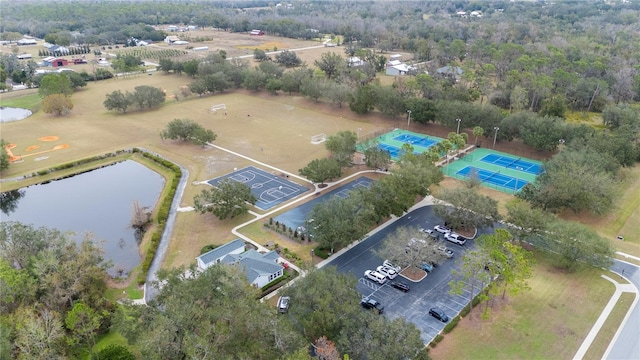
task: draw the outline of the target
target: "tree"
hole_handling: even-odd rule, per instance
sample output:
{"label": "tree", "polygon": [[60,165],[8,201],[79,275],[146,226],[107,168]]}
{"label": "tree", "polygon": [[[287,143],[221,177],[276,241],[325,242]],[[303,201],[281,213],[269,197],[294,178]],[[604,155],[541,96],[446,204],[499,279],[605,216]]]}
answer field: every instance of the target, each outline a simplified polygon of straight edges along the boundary
{"label": "tree", "polygon": [[327,52],[322,54],[320,59],[314,61],[315,66],[322,70],[328,79],[332,79],[336,76],[342,71],[346,69],[346,63],[344,59],[338,54],[333,52]]}
{"label": "tree", "polygon": [[219,182],[216,187],[209,190],[205,189],[199,194],[194,197],[194,206],[196,210],[202,214],[207,212],[211,212],[222,221],[228,217],[232,219],[236,216],[246,214],[249,208],[248,205],[255,205],[257,198],[251,194],[251,190],[247,185],[228,179],[226,179]]}
{"label": "tree", "polygon": [[51,73],[43,76],[40,81],[39,88],[39,94],[43,99],[50,95],[57,94],[62,94],[66,96],[70,96],[73,91],[71,85],[70,78],[62,74],[51,74]]}
{"label": "tree", "polygon": [[404,269],[410,267],[420,268],[425,263],[438,265],[446,259],[444,253],[438,249],[439,245],[444,247],[444,244],[436,238],[424,235],[415,228],[400,227],[395,231],[383,239],[382,247],[375,253],[381,258],[390,260],[394,264]]}
{"label": "tree", "polygon": [[38,310],[26,308],[22,308],[16,315],[16,333],[14,349],[20,359],[65,359],[65,335],[62,322],[59,313],[46,308],[42,308]]}
{"label": "tree", "polygon": [[334,159],[329,159],[326,158],[322,159],[316,159],[311,161],[306,167],[299,170],[300,175],[307,177],[311,181],[315,183],[319,183],[323,184],[326,180],[338,178],[341,176],[341,168],[338,162]]}
{"label": "tree", "polygon": [[[484,261],[484,269],[488,274],[489,281],[481,299],[485,301],[489,300],[497,295],[501,288],[503,299],[507,292],[514,295],[529,288],[527,282],[532,273],[532,268],[535,262],[530,252],[517,245],[511,243],[512,237],[510,233],[504,229],[497,229],[493,235],[483,234],[476,240],[477,248],[477,256]],[[488,301],[484,313],[488,316],[489,305]],[[469,258],[464,261],[474,261]],[[471,267],[478,265],[474,263]]]}
{"label": "tree", "polygon": [[[486,252],[480,249],[470,250],[465,252],[460,261],[460,266],[452,271],[454,279],[450,281],[451,294],[461,295],[467,293],[469,297],[468,302],[469,309],[472,309],[474,297],[479,294],[482,289],[491,281],[491,276],[489,272],[484,270],[489,260]],[[486,294],[479,297],[483,300],[487,299]]]}
{"label": "tree", "polygon": [[342,131],[328,137],[325,143],[326,149],[331,152],[331,157],[337,161],[340,166],[345,166],[349,165],[356,150],[357,134],[352,131]]}
{"label": "tree", "polygon": [[101,324],[102,315],[82,302],[76,302],[71,310],[67,314],[65,320],[65,324],[68,330],[69,330],[78,338],[84,342],[89,349],[90,355],[92,355],[95,344],[95,335]]}
{"label": "tree", "polygon": [[198,75],[200,62],[196,59],[192,59],[185,61],[182,65],[182,71],[186,74],[191,77],[196,77],[194,76]]}
{"label": "tree", "polygon": [[586,226],[580,223],[571,221],[558,220],[550,223],[546,233],[542,235],[538,241],[534,243],[537,247],[543,248],[554,260],[556,266],[572,271],[580,269],[588,265],[599,268],[608,268],[611,264],[611,258],[613,251],[608,241],[599,235],[593,230]]}
{"label": "tree", "polygon": [[597,159],[603,155],[592,151],[579,150],[573,151],[569,149],[558,154],[545,164],[545,172],[539,175],[534,182],[526,185],[516,196],[529,202],[535,207],[550,211],[556,211],[564,208],[573,210],[575,212],[586,211],[596,214],[605,214],[612,209],[614,202],[617,197],[616,192],[617,183],[612,174],[598,168],[596,164],[602,164]]}
{"label": "tree", "polygon": [[123,54],[118,54],[115,60],[112,61],[112,68],[117,71],[124,72],[129,72],[136,71],[140,69],[140,65],[142,61],[140,57],[136,57],[136,56],[132,54],[128,54],[122,55]]}
{"label": "tree", "polygon": [[310,219],[314,219],[314,230],[309,230],[314,240],[320,244],[323,248],[332,250],[341,248],[353,242],[362,238],[369,230],[375,219],[375,213],[372,205],[366,201],[362,192],[352,191],[347,198],[343,198],[336,196],[314,206],[309,216]]}
{"label": "tree", "polygon": [[167,124],[167,128],[161,132],[161,136],[164,140],[166,138],[174,140],[190,141],[202,146],[217,139],[217,135],[210,130],[203,128],[201,125],[190,119],[175,119]]}
{"label": "tree", "polygon": [[445,189],[438,195],[440,200],[449,204],[435,205],[434,211],[437,215],[444,219],[446,224],[453,229],[470,229],[480,227],[493,227],[493,224],[501,219],[498,209],[498,204],[496,200],[484,195],[478,194],[474,188],[460,187],[459,188]]}
{"label": "tree", "polygon": [[145,85],[141,85],[134,88],[133,97],[133,103],[137,105],[140,110],[145,110],[143,109],[158,107],[164,103],[166,96],[165,92],[158,88],[150,86]]}
{"label": "tree", "polygon": [[308,271],[305,277],[295,282],[285,290],[284,294],[296,300],[296,305],[291,307],[289,314],[304,330],[305,337],[311,342],[325,335],[329,340],[338,338],[341,330],[346,326],[357,313],[361,312],[359,305],[360,295],[356,290],[357,281],[355,277],[340,274],[334,266],[327,266],[320,270],[315,269]]}
{"label": "tree", "polygon": [[375,94],[376,96],[375,88],[368,84],[364,85],[357,86],[355,93],[350,96],[349,105],[350,110],[355,112],[359,114],[365,114],[371,111],[375,108],[376,100]]}
{"label": "tree", "polygon": [[257,48],[255,49],[254,50],[254,56],[253,54],[254,60],[255,60],[260,62],[269,60],[270,59],[269,57],[264,50],[262,50]]}
{"label": "tree", "polygon": [[44,97],[42,104],[42,108],[43,112],[56,116],[67,115],[73,108],[73,104],[70,98],[62,94],[54,94]]}
{"label": "tree", "polygon": [[376,146],[369,146],[364,152],[365,161],[367,166],[371,168],[376,169],[382,170],[388,168],[391,161],[391,157],[388,151],[385,150]]}
{"label": "tree", "polygon": [[521,124],[520,131],[520,137],[525,144],[533,146],[536,150],[551,151],[555,150],[557,148],[559,139],[564,138],[565,128],[564,124],[561,118],[544,116],[530,119],[534,121],[528,121]]}
{"label": "tree", "polygon": [[7,144],[4,139],[0,139],[0,172],[1,172],[6,169],[10,166],[9,156],[5,147]]}
{"label": "tree", "polygon": [[122,345],[111,344],[96,353],[95,357],[100,360],[136,360],[135,356],[131,353],[127,347]]}
{"label": "tree", "polygon": [[114,320],[114,326],[138,349],[143,359],[175,359],[198,358],[226,359],[231,358],[260,359],[275,359],[285,354],[291,353],[303,346],[302,340],[289,321],[279,315],[272,306],[258,300],[259,290],[249,285],[240,267],[229,264],[217,264],[194,276],[186,276],[184,272],[195,273],[195,268],[181,268],[160,272],[158,282],[153,284],[159,291],[157,296],[146,306],[125,305],[119,308]]}
{"label": "tree", "polygon": [[295,67],[299,66],[302,62],[295,52],[287,50],[284,50],[275,56],[275,61],[279,64],[286,67]]}
{"label": "tree", "polygon": [[477,144],[478,137],[485,135],[484,134],[484,130],[482,127],[478,126],[477,126],[473,128],[472,132],[475,138],[474,143],[476,146]]}
{"label": "tree", "polygon": [[113,110],[115,109],[125,113],[127,109],[131,106],[133,102],[133,96],[129,93],[124,93],[119,90],[117,90],[105,95],[107,96],[103,103],[105,107],[109,110]]}
{"label": "tree", "polygon": [[515,234],[517,239],[527,239],[533,236],[539,235],[544,233],[549,225],[554,219],[552,215],[540,209],[531,207],[527,202],[518,199],[514,199],[506,204],[507,213],[506,222],[509,226],[511,232]]}

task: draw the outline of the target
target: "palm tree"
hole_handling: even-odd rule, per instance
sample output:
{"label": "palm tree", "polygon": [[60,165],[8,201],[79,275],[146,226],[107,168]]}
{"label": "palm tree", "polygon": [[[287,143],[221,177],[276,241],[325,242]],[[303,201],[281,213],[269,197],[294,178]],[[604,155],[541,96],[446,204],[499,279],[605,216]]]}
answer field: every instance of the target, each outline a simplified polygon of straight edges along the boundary
{"label": "palm tree", "polygon": [[475,140],[474,145],[478,145],[477,144],[478,137],[484,135],[484,129],[481,127],[477,126],[475,127],[474,127],[472,131],[474,136],[475,136]]}

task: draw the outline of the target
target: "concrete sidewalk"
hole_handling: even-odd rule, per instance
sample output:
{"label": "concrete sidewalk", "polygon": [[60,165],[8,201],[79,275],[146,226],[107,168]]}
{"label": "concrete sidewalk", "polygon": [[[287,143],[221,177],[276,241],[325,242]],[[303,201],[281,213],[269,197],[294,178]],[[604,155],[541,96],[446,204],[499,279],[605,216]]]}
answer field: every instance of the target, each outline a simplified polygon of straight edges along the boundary
{"label": "concrete sidewalk", "polygon": [[[587,335],[582,344],[573,358],[574,360],[583,359],[605,322],[610,315],[613,309],[617,303],[622,293],[627,292],[636,293],[636,302],[638,298],[638,289],[632,284],[621,284],[606,275],[600,275],[605,279],[611,282],[615,285],[616,289],[614,293],[590,331]],[[632,310],[633,306],[629,309]]]}

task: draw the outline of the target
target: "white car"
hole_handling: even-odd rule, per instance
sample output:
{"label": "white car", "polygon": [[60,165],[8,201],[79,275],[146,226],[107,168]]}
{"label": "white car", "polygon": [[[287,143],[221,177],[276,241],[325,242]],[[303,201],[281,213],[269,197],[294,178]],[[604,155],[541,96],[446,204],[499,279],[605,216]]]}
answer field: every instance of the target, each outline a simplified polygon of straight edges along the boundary
{"label": "white car", "polygon": [[368,270],[366,270],[364,274],[365,277],[370,280],[374,282],[376,282],[382,285],[386,282],[387,279],[386,276],[381,274],[376,271]]}
{"label": "white car", "polygon": [[394,264],[387,260],[386,259],[383,263],[383,266],[386,267],[394,269],[398,273],[402,270],[401,267],[397,266],[394,265]]}
{"label": "white car", "polygon": [[434,230],[430,229],[420,228],[419,231],[421,232],[429,235],[433,234]]}
{"label": "white car", "polygon": [[460,235],[456,233],[452,232],[450,233],[445,234],[445,240],[446,240],[459,245],[463,245],[466,243],[466,239],[464,238]]}
{"label": "white car", "polygon": [[448,258],[452,258],[454,256],[454,252],[450,249],[449,249],[445,246],[442,245],[437,247],[437,250],[441,252],[442,254]]}
{"label": "white car", "polygon": [[446,234],[445,235],[451,232],[451,229],[448,228],[442,225],[436,225],[434,228],[434,230],[442,234]]}
{"label": "white car", "polygon": [[393,279],[397,276],[397,272],[393,269],[391,268],[387,268],[383,266],[378,266],[376,270],[377,270],[377,272],[385,276],[389,279]]}

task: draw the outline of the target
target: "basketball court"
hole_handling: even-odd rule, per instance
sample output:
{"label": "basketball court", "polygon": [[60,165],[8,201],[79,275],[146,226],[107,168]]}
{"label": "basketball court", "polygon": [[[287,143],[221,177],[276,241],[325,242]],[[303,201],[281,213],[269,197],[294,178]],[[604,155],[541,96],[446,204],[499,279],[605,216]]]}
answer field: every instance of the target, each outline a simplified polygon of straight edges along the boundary
{"label": "basketball court", "polygon": [[251,189],[251,193],[258,199],[255,206],[262,210],[268,210],[280,204],[292,199],[309,190],[308,188],[289,180],[285,177],[269,173],[263,170],[250,166],[208,181],[206,182],[214,187],[222,180],[228,179],[245,184]]}
{"label": "basketball court", "polygon": [[302,226],[304,226],[308,219],[308,216],[316,205],[329,199],[334,196],[344,198],[348,197],[349,193],[355,189],[362,188],[369,188],[374,180],[362,176],[351,182],[315,198],[311,201],[309,201],[286,212],[275,217],[274,220],[292,229],[297,229]]}

